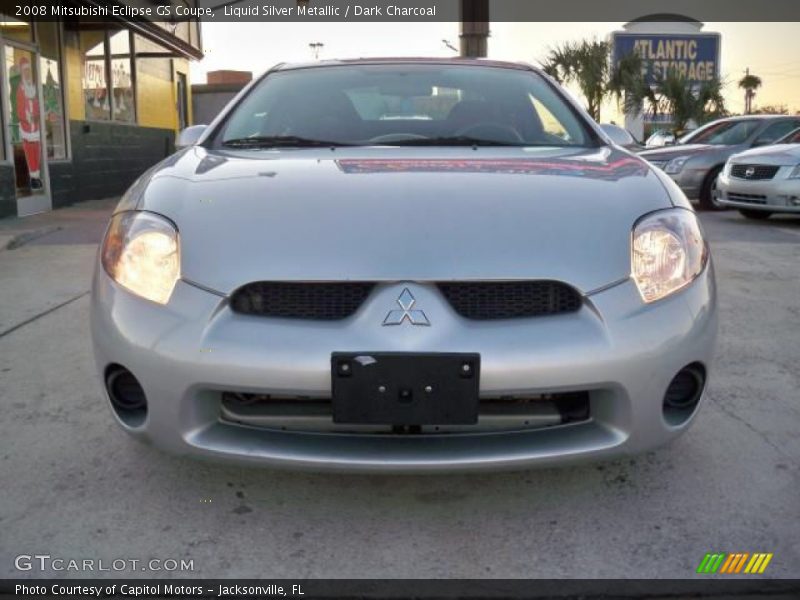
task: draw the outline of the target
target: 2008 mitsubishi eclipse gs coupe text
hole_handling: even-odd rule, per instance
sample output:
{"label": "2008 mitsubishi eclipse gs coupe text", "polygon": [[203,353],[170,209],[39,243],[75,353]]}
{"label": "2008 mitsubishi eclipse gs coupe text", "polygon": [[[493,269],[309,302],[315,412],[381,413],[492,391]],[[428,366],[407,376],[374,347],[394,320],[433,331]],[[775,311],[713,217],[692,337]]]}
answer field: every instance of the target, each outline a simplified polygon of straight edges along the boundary
{"label": "2008 mitsubishi eclipse gs coupe text", "polygon": [[546,75],[527,65],[458,59],[373,59],[277,67],[245,89],[208,128],[184,132],[182,149],[144,174],[126,193],[111,219],[94,276],[91,319],[96,360],[116,419],[128,433],[175,453],[298,468],[368,471],[420,471],[513,468],[628,455],[662,445],[687,430],[703,397],[717,330],[715,283],[707,245],[688,201],[668,176],[616,145]]}

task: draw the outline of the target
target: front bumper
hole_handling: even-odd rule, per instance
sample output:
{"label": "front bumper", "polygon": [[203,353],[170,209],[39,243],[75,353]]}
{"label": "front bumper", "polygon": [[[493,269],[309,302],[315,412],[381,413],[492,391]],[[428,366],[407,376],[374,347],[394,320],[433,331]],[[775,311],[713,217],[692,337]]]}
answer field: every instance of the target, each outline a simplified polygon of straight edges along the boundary
{"label": "front bumper", "polygon": [[[98,268],[94,279],[91,321],[97,366],[102,374],[111,363],[126,367],[139,379],[150,402],[145,420],[133,426],[116,419],[131,434],[173,453],[285,467],[358,471],[422,471],[515,468],[623,456],[661,446],[686,430],[695,414],[678,424],[666,421],[661,407],[668,382],[688,363],[710,364],[717,330],[716,295],[711,263],[689,287],[656,304],[644,305],[632,280],[589,296],[578,313],[521,320],[483,322],[467,321],[455,314],[434,285],[409,282],[381,284],[356,314],[341,322],[320,323],[245,316],[231,312],[226,299],[181,281],[167,306],[159,306],[129,294]],[[334,351],[476,352],[481,354],[480,397],[585,390],[591,394],[591,418],[579,423],[512,431],[406,435],[302,432],[240,425],[222,418],[221,395],[222,390],[290,396],[331,397],[330,356]],[[409,287],[430,320],[431,327],[382,327],[383,319],[404,287]]]}
{"label": "front bumper", "polygon": [[786,179],[787,174],[795,167],[783,167],[772,180],[748,180],[733,178],[723,173],[720,177],[718,182],[720,195],[718,200],[721,204],[737,208],[773,212],[800,214],[800,179]]}

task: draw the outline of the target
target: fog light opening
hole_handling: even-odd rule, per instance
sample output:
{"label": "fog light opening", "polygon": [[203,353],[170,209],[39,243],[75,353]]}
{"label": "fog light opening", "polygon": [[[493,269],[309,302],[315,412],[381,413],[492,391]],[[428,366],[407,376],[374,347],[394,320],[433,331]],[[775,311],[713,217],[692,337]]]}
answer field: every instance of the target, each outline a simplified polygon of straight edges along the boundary
{"label": "fog light opening", "polygon": [[689,419],[695,410],[704,390],[706,379],[706,370],[700,363],[692,363],[679,371],[669,384],[664,398],[663,407],[665,420],[672,426],[681,425]]}
{"label": "fog light opening", "polygon": [[140,383],[130,371],[119,365],[111,365],[106,369],[105,380],[106,388],[112,407],[119,418],[124,424],[130,427],[138,427],[144,422],[147,412],[147,401],[145,393]]}

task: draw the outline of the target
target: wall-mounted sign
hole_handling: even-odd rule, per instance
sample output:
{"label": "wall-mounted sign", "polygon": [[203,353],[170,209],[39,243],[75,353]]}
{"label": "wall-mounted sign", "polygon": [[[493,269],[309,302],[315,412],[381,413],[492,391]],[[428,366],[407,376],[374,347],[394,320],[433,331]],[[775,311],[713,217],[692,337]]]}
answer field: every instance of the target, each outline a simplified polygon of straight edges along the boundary
{"label": "wall-mounted sign", "polygon": [[643,59],[645,80],[651,85],[657,83],[669,70],[674,70],[693,83],[699,83],[719,77],[720,34],[654,34],[614,33],[613,37],[615,65],[623,57],[634,52]]}

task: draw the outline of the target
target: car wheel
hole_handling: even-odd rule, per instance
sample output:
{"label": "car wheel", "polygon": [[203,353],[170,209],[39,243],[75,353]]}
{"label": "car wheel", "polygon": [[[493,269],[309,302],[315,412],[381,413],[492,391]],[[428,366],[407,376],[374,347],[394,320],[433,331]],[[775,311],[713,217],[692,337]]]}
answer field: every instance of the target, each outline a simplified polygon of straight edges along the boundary
{"label": "car wheel", "polygon": [[746,209],[739,209],[739,212],[745,217],[749,219],[758,220],[765,220],[769,218],[772,214],[772,212],[766,211]]}
{"label": "car wheel", "polygon": [[699,208],[702,210],[712,211],[727,210],[727,208],[719,202],[718,178],[722,170],[722,167],[715,167],[708,175],[702,186],[699,202]]}

